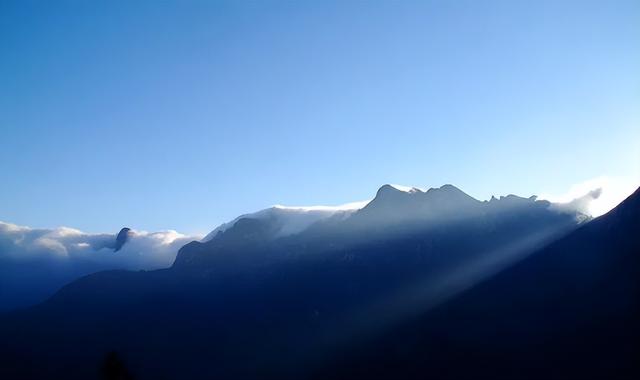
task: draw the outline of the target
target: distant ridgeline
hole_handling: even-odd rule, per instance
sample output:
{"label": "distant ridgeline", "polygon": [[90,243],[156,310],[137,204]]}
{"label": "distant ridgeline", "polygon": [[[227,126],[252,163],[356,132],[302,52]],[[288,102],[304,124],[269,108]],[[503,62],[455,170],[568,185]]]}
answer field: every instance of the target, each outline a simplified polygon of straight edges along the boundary
{"label": "distant ridgeline", "polygon": [[[140,379],[355,378],[518,378],[589,377],[612,378],[637,373],[637,315],[640,194],[636,193],[610,213],[593,221],[583,214],[530,198],[511,196],[480,202],[451,185],[424,191],[413,189],[404,191],[385,184],[368,204],[360,209],[330,211],[276,207],[241,217],[218,228],[202,241],[184,245],[170,269],[143,272],[113,271],[96,273],[71,283],[42,305],[4,316],[0,321],[0,378],[94,378],[107,356],[112,363],[115,351],[130,375]],[[612,339],[613,347],[607,345],[605,337]]]}
{"label": "distant ridgeline", "polygon": [[[475,199],[453,186],[448,185],[423,191],[414,188],[407,191],[399,190],[389,184],[379,189],[374,199],[361,209],[340,211],[327,215],[322,211],[272,208],[242,217],[205,238],[205,242],[192,242],[181,249],[174,265],[176,269],[208,272],[231,271],[247,271],[280,261],[342,259],[347,255],[350,260],[370,260],[380,244],[415,244],[414,253],[429,256],[440,243],[448,252],[461,242],[461,237],[475,247],[469,254],[475,257],[480,249],[493,249],[511,240],[516,241],[535,232],[542,241],[574,227],[589,217],[578,212],[553,212],[548,201],[536,201],[535,197],[523,198],[512,195],[482,202]],[[314,212],[316,221],[293,234],[287,234],[291,220],[298,222],[302,216],[311,219]],[[383,249],[382,254],[389,260],[394,254]],[[454,259],[452,251],[447,260]]]}

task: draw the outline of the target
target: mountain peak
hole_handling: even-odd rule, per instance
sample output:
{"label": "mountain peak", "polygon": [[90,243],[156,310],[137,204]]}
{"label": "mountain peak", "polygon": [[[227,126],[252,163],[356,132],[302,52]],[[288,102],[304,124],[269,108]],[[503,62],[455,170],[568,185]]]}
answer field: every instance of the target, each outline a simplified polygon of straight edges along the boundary
{"label": "mountain peak", "polygon": [[435,193],[450,194],[454,194],[458,195],[463,194],[469,196],[461,190],[455,186],[450,184],[445,184],[438,188],[431,188],[426,191],[426,193]]}
{"label": "mountain peak", "polygon": [[375,198],[379,198],[385,196],[397,194],[399,194],[403,192],[394,187],[389,184],[384,184],[386,185],[381,186],[376,193],[376,194]]}
{"label": "mountain peak", "polygon": [[481,202],[478,201],[451,184],[446,184],[438,188],[431,188],[425,191],[415,187],[406,187],[388,184],[381,187],[378,191],[375,198],[365,207],[354,215],[358,223],[366,226],[375,225],[391,225],[400,223],[431,220],[456,218],[475,213]]}
{"label": "mountain peak", "polygon": [[454,191],[461,191],[457,187],[451,184],[445,184],[440,187],[441,190]]}
{"label": "mountain peak", "polygon": [[130,228],[126,227],[123,227],[119,232],[116,237],[116,240],[114,248],[114,252],[115,252],[119,251],[122,247],[128,240],[131,233],[132,233]]}
{"label": "mountain peak", "polygon": [[419,188],[393,184],[385,184],[378,189],[376,196],[377,197],[384,194],[396,194],[405,193],[409,194],[422,193],[425,192]]}

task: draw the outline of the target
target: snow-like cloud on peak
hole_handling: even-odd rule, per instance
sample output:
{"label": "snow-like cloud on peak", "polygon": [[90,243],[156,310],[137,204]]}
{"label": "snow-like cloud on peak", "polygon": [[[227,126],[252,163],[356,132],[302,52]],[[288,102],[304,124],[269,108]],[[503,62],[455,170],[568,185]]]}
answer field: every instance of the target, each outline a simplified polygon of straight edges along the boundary
{"label": "snow-like cloud on peak", "polygon": [[602,215],[614,208],[640,186],[640,178],[616,177],[601,176],[572,185],[568,191],[562,194],[557,194],[543,193],[537,198],[551,201],[554,207],[558,209],[576,210],[595,217]]}
{"label": "snow-like cloud on peak", "polygon": [[291,235],[299,233],[305,230],[313,224],[322,220],[338,215],[342,215],[346,216],[366,206],[371,200],[363,201],[353,202],[335,206],[325,206],[321,205],[311,206],[291,206],[277,205],[252,213],[242,215],[229,222],[220,225],[202,239],[203,243],[212,239],[219,233],[223,232],[232,227],[240,219],[272,219],[278,227],[278,231],[274,237],[279,237]]}
{"label": "snow-like cloud on peak", "polygon": [[347,211],[358,210],[366,206],[371,200],[367,200],[365,201],[353,202],[335,206],[326,206],[322,205],[310,206],[293,206],[275,205],[272,207],[279,209],[305,212],[306,211],[325,211],[329,213],[340,211]]}
{"label": "snow-like cloud on peak", "polygon": [[573,212],[577,211],[584,214],[593,216],[590,210],[590,205],[601,196],[602,192],[602,188],[598,188],[593,190],[592,190],[585,194],[572,200],[567,202],[555,203],[551,203],[551,208],[555,210],[566,212]]}
{"label": "snow-like cloud on peak", "polygon": [[390,186],[400,191],[411,193],[420,192],[424,192],[427,190],[421,188],[409,186],[394,184],[390,184]]}

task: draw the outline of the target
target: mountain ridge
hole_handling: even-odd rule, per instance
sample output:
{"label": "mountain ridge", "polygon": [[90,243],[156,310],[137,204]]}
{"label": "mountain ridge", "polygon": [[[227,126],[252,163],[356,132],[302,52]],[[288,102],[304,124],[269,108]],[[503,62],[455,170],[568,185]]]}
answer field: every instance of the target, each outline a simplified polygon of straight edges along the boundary
{"label": "mountain ridge", "polygon": [[582,226],[512,266],[445,303],[434,310],[361,345],[349,348],[335,365],[323,369],[317,376],[330,374],[335,378],[387,378],[398,376],[405,378],[422,378],[426,372],[434,379],[465,379],[562,378],[599,379],[603,378],[630,379],[640,374],[637,355],[640,350],[640,327],[637,322],[640,315],[640,239],[637,234],[640,229],[640,188],[610,212]]}
{"label": "mountain ridge", "polygon": [[[11,370],[9,377],[42,378],[42,371],[74,378],[87,378],[108,350],[116,350],[132,365],[132,371],[144,378],[163,376],[171,378],[306,378],[340,349],[401,324],[426,305],[437,305],[505,267],[526,257],[553,240],[579,228],[578,213],[559,212],[550,208],[548,202],[527,198],[511,198],[497,203],[469,200],[474,210],[440,223],[431,215],[421,218],[411,214],[399,224],[367,219],[372,215],[385,215],[386,208],[374,207],[363,216],[353,212],[348,218],[328,218],[297,234],[272,238],[280,225],[267,218],[241,218],[233,227],[219,233],[216,238],[206,242],[194,241],[182,247],[173,267],[163,270],[134,272],[110,271],[87,276],[66,286],[48,301],[33,308],[2,317],[0,323],[0,372]],[[419,201],[435,202],[437,191],[408,194]],[[458,211],[454,203],[439,209],[444,213]]]}

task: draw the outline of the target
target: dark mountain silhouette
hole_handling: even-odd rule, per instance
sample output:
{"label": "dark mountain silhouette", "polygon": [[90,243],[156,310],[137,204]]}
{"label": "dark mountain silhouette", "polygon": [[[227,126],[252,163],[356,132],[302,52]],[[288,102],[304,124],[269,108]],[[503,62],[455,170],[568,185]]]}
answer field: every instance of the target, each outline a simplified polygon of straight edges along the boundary
{"label": "dark mountain silhouette", "polygon": [[480,203],[453,186],[447,185],[435,190],[402,192],[384,185],[371,203],[359,211],[318,221],[300,233],[282,236],[277,233],[281,219],[245,217],[238,220],[206,242],[192,242],[181,249],[171,269],[145,272],[109,271],[87,276],[66,286],[46,303],[0,318],[0,374],[10,378],[40,378],[45,377],[86,378],[95,376],[107,352],[116,351],[136,378],[305,378],[327,366],[339,373],[350,373],[350,365],[332,365],[344,348],[355,347],[423,315],[432,308],[575,229],[584,215],[554,210],[548,202],[513,196]]}
{"label": "dark mountain silhouette", "polygon": [[120,230],[116,237],[116,239],[114,247],[113,247],[115,252],[119,251],[124,245],[128,240],[131,233],[131,229],[126,227]]}
{"label": "dark mountain silhouette", "polygon": [[317,377],[350,378],[511,379],[634,379],[640,377],[640,188],[614,210],[582,227],[517,264],[432,311],[386,333],[343,351],[344,356],[320,372]]}

